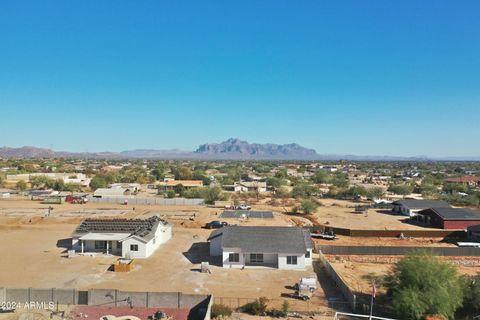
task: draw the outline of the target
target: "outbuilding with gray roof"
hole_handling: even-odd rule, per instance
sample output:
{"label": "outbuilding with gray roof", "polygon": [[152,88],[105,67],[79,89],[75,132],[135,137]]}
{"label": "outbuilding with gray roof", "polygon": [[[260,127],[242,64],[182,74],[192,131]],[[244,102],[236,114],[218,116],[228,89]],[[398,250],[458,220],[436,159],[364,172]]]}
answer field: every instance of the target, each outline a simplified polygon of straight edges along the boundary
{"label": "outbuilding with gray roof", "polygon": [[406,199],[400,200],[392,202],[393,207],[391,211],[412,217],[416,215],[420,211],[425,209],[434,208],[450,208],[451,206],[447,202],[440,200],[411,199]]}

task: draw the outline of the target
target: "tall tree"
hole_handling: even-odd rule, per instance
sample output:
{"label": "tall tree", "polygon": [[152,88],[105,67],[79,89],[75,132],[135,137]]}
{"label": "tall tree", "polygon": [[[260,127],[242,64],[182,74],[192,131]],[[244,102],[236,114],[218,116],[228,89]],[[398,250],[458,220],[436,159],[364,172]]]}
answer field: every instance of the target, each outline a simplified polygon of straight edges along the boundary
{"label": "tall tree", "polygon": [[461,313],[465,315],[472,316],[477,316],[480,312],[480,274],[473,277],[467,276],[462,277],[464,284],[464,299],[462,308]]}
{"label": "tall tree", "polygon": [[453,319],[456,310],[462,305],[463,297],[463,287],[456,269],[453,265],[429,254],[424,252],[405,257],[396,264],[392,272],[386,277],[385,284],[388,290],[387,292],[391,305],[398,316],[403,319],[423,319],[427,316],[433,316],[437,315],[447,319]]}

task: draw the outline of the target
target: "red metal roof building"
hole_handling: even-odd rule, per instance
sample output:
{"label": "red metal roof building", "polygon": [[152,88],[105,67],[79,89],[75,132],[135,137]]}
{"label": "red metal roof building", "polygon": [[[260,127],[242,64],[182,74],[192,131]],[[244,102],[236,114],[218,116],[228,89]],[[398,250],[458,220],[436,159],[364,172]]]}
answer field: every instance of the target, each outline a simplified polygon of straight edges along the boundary
{"label": "red metal roof building", "polygon": [[427,225],[444,229],[466,229],[471,226],[480,225],[480,211],[474,211],[469,209],[463,208],[430,208],[418,212],[417,220],[426,224]]}
{"label": "red metal roof building", "polygon": [[456,183],[462,183],[472,185],[480,185],[480,176],[464,176],[462,177],[447,178],[446,177],[445,182]]}

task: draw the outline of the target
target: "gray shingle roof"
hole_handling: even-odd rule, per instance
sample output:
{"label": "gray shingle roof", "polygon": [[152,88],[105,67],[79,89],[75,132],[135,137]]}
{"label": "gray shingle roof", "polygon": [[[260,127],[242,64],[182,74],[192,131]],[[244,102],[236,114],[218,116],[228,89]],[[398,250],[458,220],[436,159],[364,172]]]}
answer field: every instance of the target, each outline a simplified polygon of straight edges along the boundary
{"label": "gray shingle roof", "polygon": [[314,246],[308,230],[297,227],[270,227],[250,226],[246,227],[240,226],[227,226],[213,231],[208,240],[222,236],[222,248],[240,248],[243,252],[258,253],[274,253],[297,254],[304,254],[309,249],[313,249]]}
{"label": "gray shingle roof", "polygon": [[480,220],[480,211],[474,211],[469,209],[463,208],[453,208],[432,208],[420,211],[420,213],[427,211],[433,211],[444,220]]}
{"label": "gray shingle roof", "polygon": [[392,203],[395,205],[402,205],[410,209],[418,209],[439,208],[448,208],[452,207],[446,202],[442,200],[427,200],[409,199],[405,199],[403,200],[399,200]]}

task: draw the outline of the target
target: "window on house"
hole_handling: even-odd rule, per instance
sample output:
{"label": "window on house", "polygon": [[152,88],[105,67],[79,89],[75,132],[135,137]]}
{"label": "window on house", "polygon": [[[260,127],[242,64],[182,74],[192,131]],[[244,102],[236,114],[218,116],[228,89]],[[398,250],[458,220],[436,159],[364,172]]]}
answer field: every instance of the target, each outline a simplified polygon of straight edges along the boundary
{"label": "window on house", "polygon": [[231,262],[239,262],[239,253],[231,253],[230,252],[228,261]]}
{"label": "window on house", "polygon": [[138,251],[138,245],[136,244],[131,244],[130,247],[130,251]]}
{"label": "window on house", "polygon": [[264,255],[261,253],[254,253],[250,254],[250,262],[253,263],[263,263],[264,261]]}
{"label": "window on house", "polygon": [[297,256],[287,256],[287,264],[292,265],[297,265]]}
{"label": "window on house", "polygon": [[98,250],[105,249],[106,249],[106,241],[99,240],[95,240],[94,244],[94,248]]}
{"label": "window on house", "polygon": [[310,251],[307,251],[305,255],[305,258],[310,258]]}

